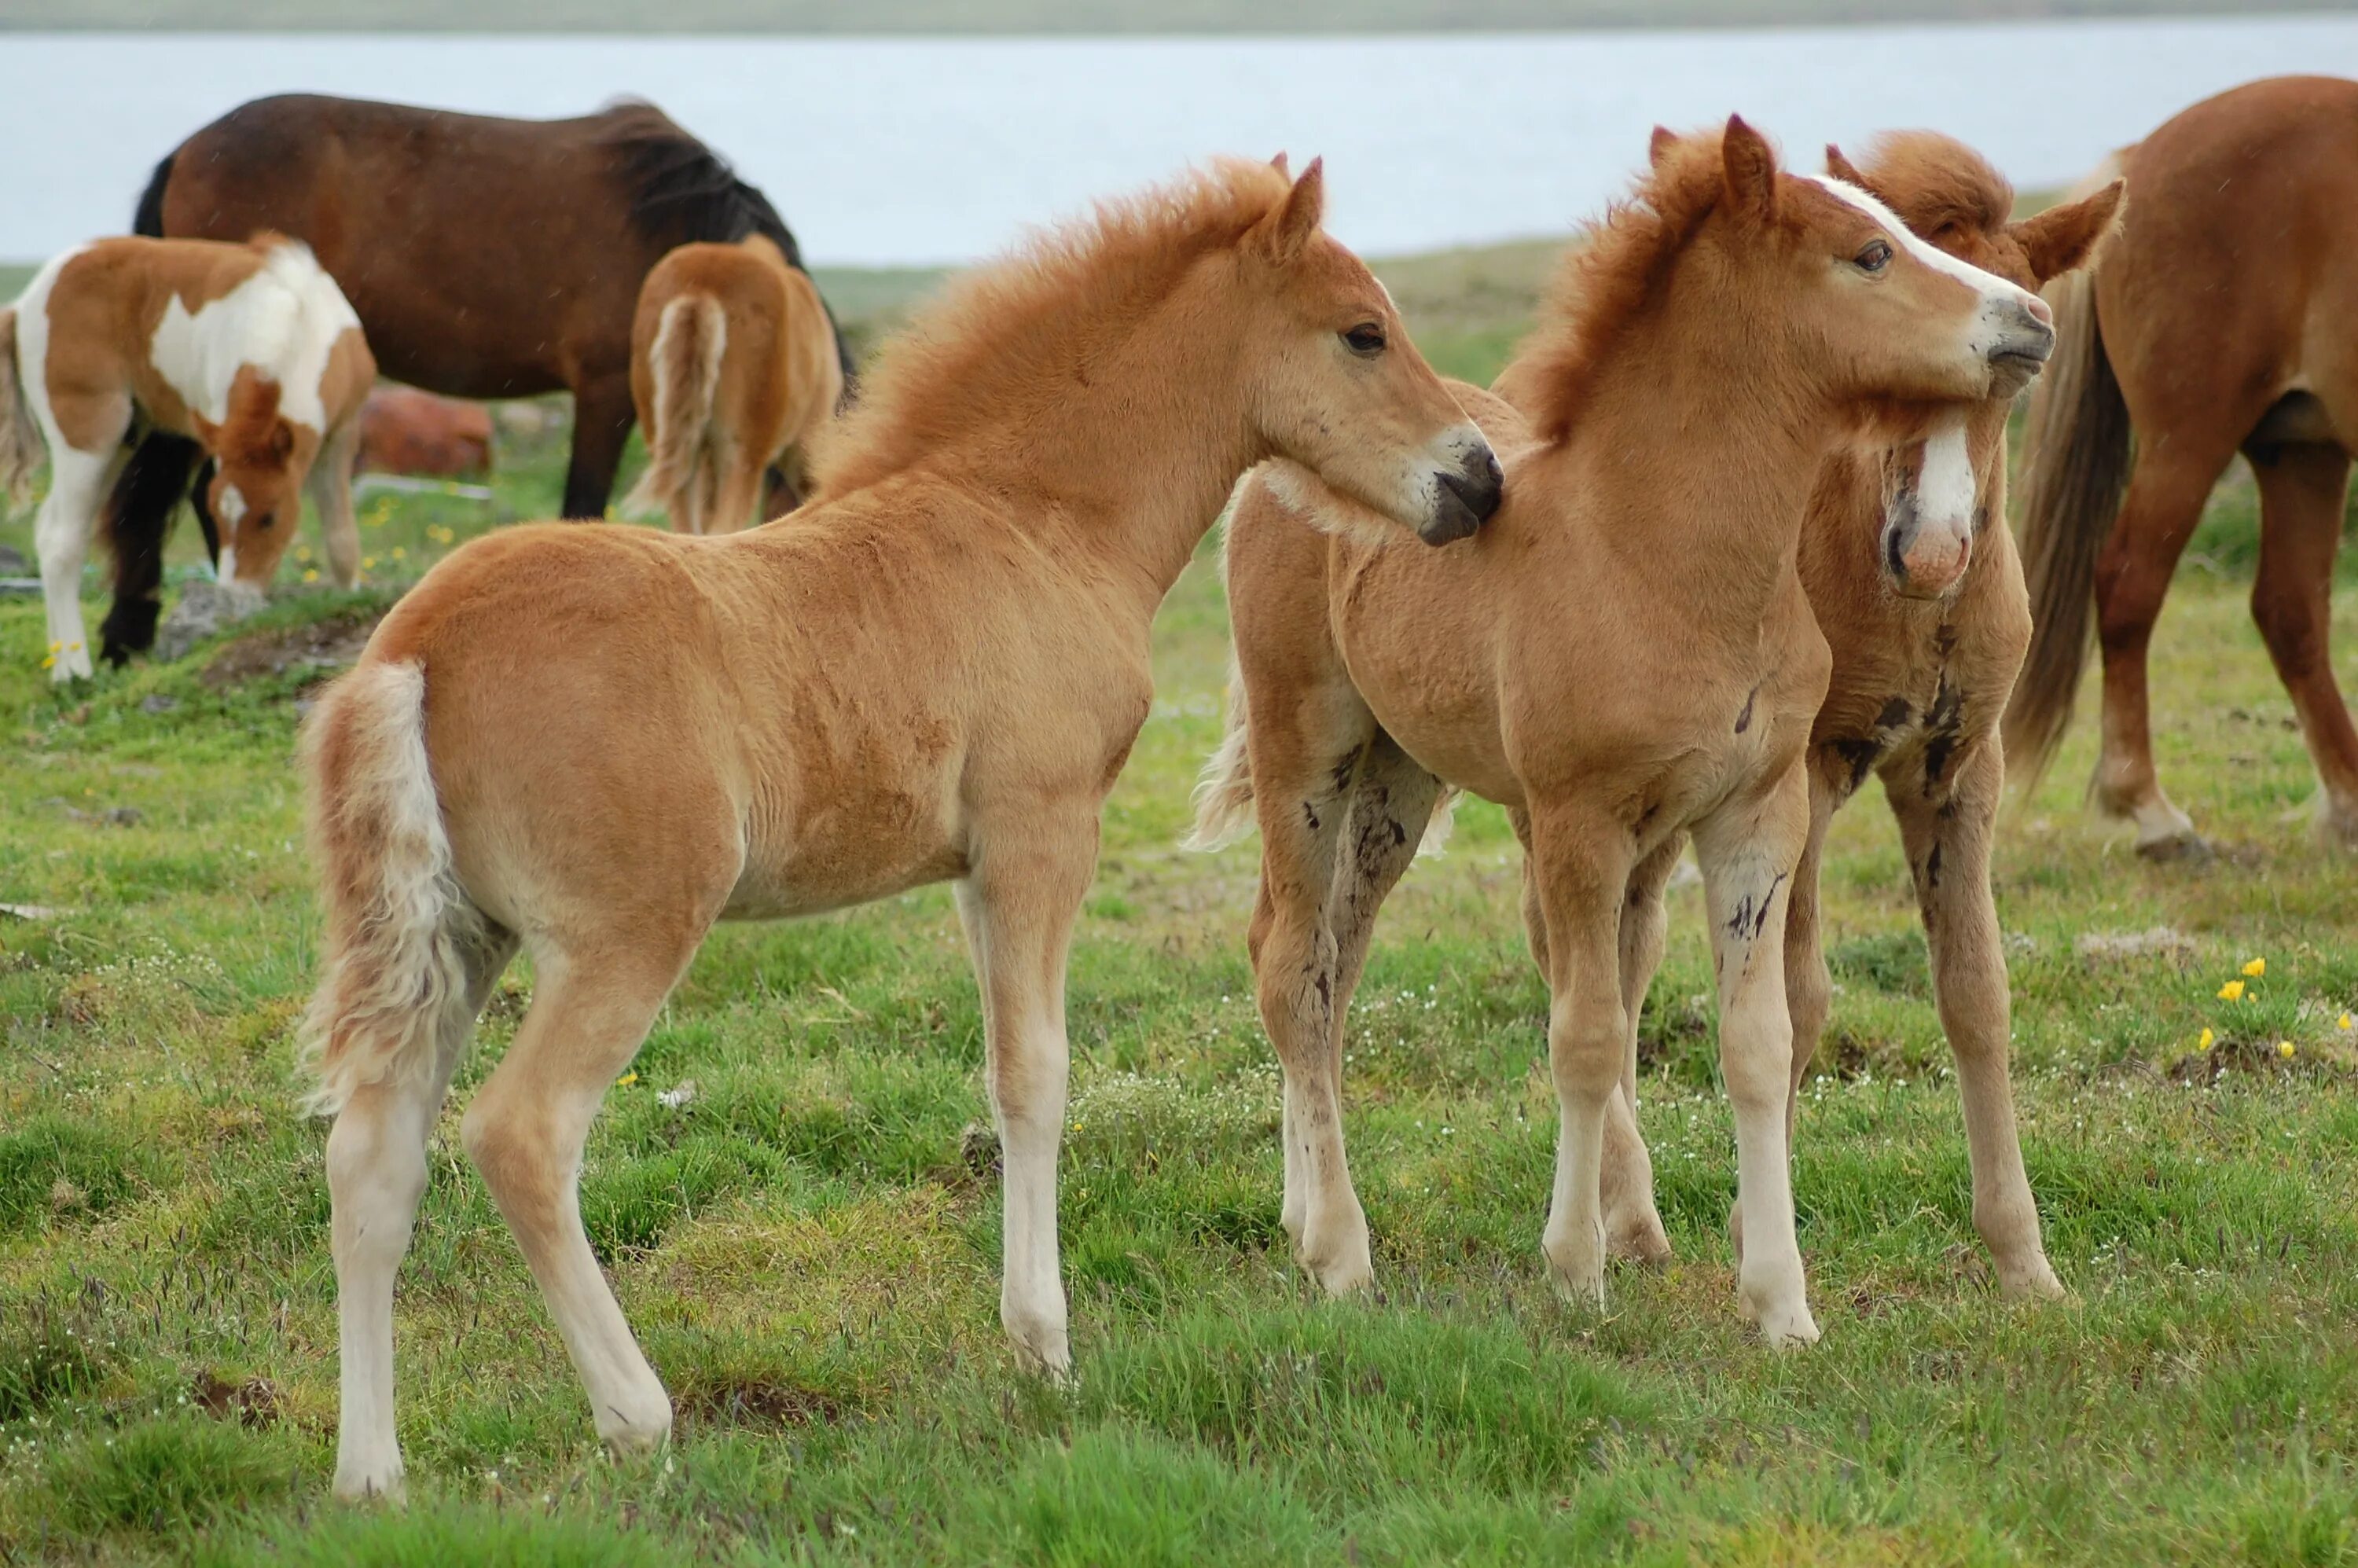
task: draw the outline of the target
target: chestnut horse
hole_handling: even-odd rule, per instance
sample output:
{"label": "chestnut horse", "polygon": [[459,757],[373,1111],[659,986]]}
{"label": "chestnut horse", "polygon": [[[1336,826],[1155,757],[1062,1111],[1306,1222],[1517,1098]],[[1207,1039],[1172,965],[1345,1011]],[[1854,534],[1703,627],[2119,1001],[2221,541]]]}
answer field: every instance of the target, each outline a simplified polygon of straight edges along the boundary
{"label": "chestnut horse", "polygon": [[765,468],[782,475],[778,511],[792,509],[806,484],[806,441],[834,412],[845,389],[835,335],[817,292],[806,275],[790,266],[768,237],[754,233],[734,245],[696,243],[674,250],[647,276],[632,330],[631,388],[650,455],[648,470],[623,504],[625,512],[665,511],[675,530],[689,533],[730,532],[755,523]]}
{"label": "chestnut horse", "polygon": [[[1799,575],[1833,658],[1830,687],[1809,739],[1810,837],[1794,876],[1785,925],[1785,974],[1794,1037],[1786,1133],[1792,1138],[1801,1087],[1826,1023],[1832,994],[1819,926],[1819,866],[1830,819],[1872,775],[1880,778],[1914,878],[1939,1011],[1956,1061],[1973,1172],[1973,1217],[2008,1295],[2060,1295],[2022,1161],[2009,1076],[2009,993],[1989,874],[1989,853],[2004,782],[1997,726],[2031,629],[2021,567],[2005,521],[2006,431],[2014,399],[2003,395],[1942,413],[1928,440],[1837,449],[1819,469],[1799,543]],[[1908,132],[1879,138],[1861,169],[1829,147],[1828,172],[1880,198],[1917,233],[1949,254],[2030,291],[2082,264],[2112,222],[2122,196],[2117,182],[2083,200],[2012,222],[2013,189],[1974,150],[1934,132]],[[1649,1260],[1670,1255],[1635,1115],[1635,1034],[1610,1121],[1604,1184],[1608,1246]],[[1632,998],[1641,999],[1662,950],[1665,921],[1660,875],[1632,885],[1623,937],[1640,957]],[[1547,933],[1528,876],[1526,914],[1533,952],[1545,959]]]}
{"label": "chestnut horse", "polygon": [[2062,343],[2050,386],[2032,404],[2023,538],[2035,611],[2034,641],[2004,730],[2015,772],[2035,780],[2068,727],[2086,650],[2091,599],[2103,653],[2102,748],[2092,791],[2102,810],[2135,821],[2138,852],[2158,856],[2202,849],[2192,822],[2161,790],[2153,762],[2147,688],[2147,647],[2177,562],[2222,471],[2240,449],[2258,479],[2261,545],[2251,611],[2291,699],[2320,780],[2317,826],[2328,844],[2358,847],[2358,738],[2333,675],[2328,647],[2331,584],[2358,427],[2358,81],[2291,76],[2250,83],[2192,106],[2115,158],[2129,192],[2122,229],[2092,270],[2057,296]]}
{"label": "chestnut horse", "polygon": [[869,395],[823,455],[816,501],[767,527],[706,537],[619,526],[525,526],[484,536],[447,557],[391,613],[309,719],[304,751],[327,920],[322,980],[302,1031],[325,1111],[341,1327],[339,1494],[389,1493],[402,1483],[393,1404],[393,1285],[427,1173],[426,1141],[481,1003],[520,946],[533,952],[536,992],[514,1042],[465,1114],[461,1141],[522,1246],[611,1445],[643,1449],[666,1437],[672,1411],[590,1250],[575,1192],[584,1140],[600,1101],[716,920],[816,914],[951,880],[982,992],[987,1087],[1002,1140],[1005,1213],[1001,1316],[1021,1363],[1057,1375],[1068,1368],[1067,1312],[1057,1264],[1055,1175],[1068,1065],[1063,998],[1068,937],[1094,870],[1100,808],[1152,705],[1152,618],[1242,472],[1279,454],[1385,515],[1438,539],[1468,533],[1498,504],[1498,467],[1485,441],[1408,341],[1382,287],[1321,228],[1322,174],[1233,162],[1121,203],[957,285],[884,351]]}
{"label": "chestnut horse", "polygon": [[[202,452],[218,470],[206,485],[205,511],[220,523],[220,578],[265,589],[297,524],[307,479],[320,513],[327,557],[341,585],[354,581],[361,558],[350,489],[362,407],[375,365],[351,307],[303,244],[267,233],[248,243],[120,238],[99,241],[52,259],[0,319],[0,490],[22,503],[44,446],[52,481],[35,524],[55,682],[94,673],[79,601],[83,564],[110,486],[126,467],[125,446],[138,434],[164,432]],[[141,557],[142,542],[113,534],[117,597],[103,629],[110,660],[153,641],[161,560]]]}
{"label": "chestnut horse", "polygon": [[[305,239],[350,298],[388,376],[427,391],[471,398],[509,398],[566,389],[575,397],[575,431],[561,508],[567,517],[602,516],[633,416],[629,376],[631,321],[643,278],[680,243],[766,235],[792,266],[801,266],[799,247],[764,195],[652,104],[624,102],[581,118],[533,122],[324,96],[287,95],[253,100],[196,133],[158,164],[136,210],[135,233],[239,241],[265,229]],[[186,485],[195,453],[157,436],[137,453],[113,501],[117,537],[151,539],[156,556]],[[834,348],[847,379],[852,364],[839,340]]]}
{"label": "chestnut horse", "polygon": [[1840,180],[1787,175],[1760,135],[1732,117],[1723,132],[1677,138],[1658,131],[1650,171],[1566,264],[1547,318],[1499,381],[1515,406],[1466,387],[1460,395],[1507,458],[1509,499],[1490,526],[1459,549],[1404,546],[1302,471],[1275,464],[1248,482],[1230,516],[1225,565],[1238,667],[1228,735],[1199,790],[1198,843],[1216,842],[1255,805],[1264,848],[1250,945],[1260,1009],[1284,1065],[1284,1221],[1304,1265],[1332,1292],[1364,1287],[1372,1277],[1367,1222],[1347,1167],[1339,1104],[1342,1027],[1379,905],[1412,860],[1444,783],[1506,805],[1529,851],[1552,998],[1549,1050],[1562,1120],[1543,1253],[1561,1290],[1594,1303],[1604,1295],[1601,1161],[1640,993],[1621,917],[1629,886],[1664,871],[1692,832],[1704,867],[1722,997],[1722,1058],[1736,1114],[1746,1247],[1739,1277],[1741,1306],[1772,1345],[1816,1339],[1794,1228],[1785,1130],[1791,1044],[1780,940],[1790,886],[1811,827],[1806,741],[1827,689],[1830,659],[1794,565],[1806,503],[1823,457],[1852,427],[1898,399],[1976,400],[2020,387],[2052,344],[2037,297],[1923,244],[1874,197]]}

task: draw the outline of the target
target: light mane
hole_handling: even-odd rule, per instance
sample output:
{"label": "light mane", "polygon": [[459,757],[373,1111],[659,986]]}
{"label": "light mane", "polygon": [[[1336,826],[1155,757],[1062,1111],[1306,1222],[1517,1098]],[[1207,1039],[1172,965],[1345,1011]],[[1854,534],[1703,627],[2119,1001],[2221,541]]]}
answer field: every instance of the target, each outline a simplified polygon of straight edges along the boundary
{"label": "light mane", "polygon": [[1283,202],[1292,187],[1288,177],[1269,164],[1222,160],[1140,195],[1098,203],[1092,217],[1037,233],[1011,255],[955,280],[892,338],[864,381],[860,403],[817,443],[817,499],[830,499],[876,483],[1004,424],[1011,411],[1049,406],[1070,392],[1077,363],[1169,292],[1201,256],[1235,243]]}
{"label": "light mane", "polygon": [[1684,136],[1666,145],[1628,196],[1578,238],[1558,267],[1536,329],[1499,378],[1498,389],[1527,412],[1538,438],[1552,444],[1566,438],[1605,362],[1668,276],[1671,265],[1714,211],[1725,189],[1719,131]]}

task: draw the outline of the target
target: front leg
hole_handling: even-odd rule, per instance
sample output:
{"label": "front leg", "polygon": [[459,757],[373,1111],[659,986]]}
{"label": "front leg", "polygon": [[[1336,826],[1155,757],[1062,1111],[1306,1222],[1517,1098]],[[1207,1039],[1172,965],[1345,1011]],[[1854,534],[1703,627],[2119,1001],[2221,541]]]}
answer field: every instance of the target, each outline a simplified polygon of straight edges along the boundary
{"label": "front leg", "polygon": [[1885,783],[1917,887],[1939,1011],[1957,1066],[1973,1172],[1974,1224],[1996,1261],[2002,1288],[2009,1296],[2054,1298],[2064,1293],[2043,1250],[2039,1215],[2025,1171],[2011,1091],[2009,990],[1989,873],[1990,842],[2003,787],[2003,758],[1997,747],[1985,742],[1974,748],[1954,773],[1952,790],[1935,794],[1913,777],[1887,776]]}
{"label": "front leg", "polygon": [[350,589],[357,584],[360,571],[361,546],[352,492],[360,438],[360,421],[357,414],[329,437],[315,460],[306,484],[319,515],[322,543],[331,581],[340,589]]}
{"label": "front leg", "polygon": [[1805,842],[1810,820],[1807,780],[1797,762],[1764,795],[1724,808],[1699,825],[1694,839],[1705,883],[1720,995],[1722,1068],[1735,1113],[1742,1243],[1738,1263],[1739,1303],[1771,1346],[1814,1342],[1820,1336],[1807,1303],[1804,1272],[1796,1238],[1787,1128],[1793,1040],[1785,987],[1783,935],[1793,873]]}
{"label": "front leg", "polygon": [[973,870],[955,889],[980,990],[985,1031],[987,1087],[1001,1140],[1003,1176],[1002,1324],[1024,1368],[1060,1379],[1069,1375],[1068,1311],[1060,1274],[1057,1225],[1057,1165],[1068,1087],[1069,1053],[1065,1017],[1065,981],[1071,929],[1094,871],[1098,842],[1097,803],[1005,810],[977,825],[979,851]]}

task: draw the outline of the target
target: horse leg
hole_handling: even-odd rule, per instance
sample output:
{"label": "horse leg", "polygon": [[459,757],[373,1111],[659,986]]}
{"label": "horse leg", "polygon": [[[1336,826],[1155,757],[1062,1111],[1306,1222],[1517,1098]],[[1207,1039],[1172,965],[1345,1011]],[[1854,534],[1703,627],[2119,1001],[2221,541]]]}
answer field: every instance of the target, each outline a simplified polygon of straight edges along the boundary
{"label": "horse leg", "polygon": [[1531,813],[1530,866],[1546,930],[1551,1000],[1548,1061],[1560,1106],[1557,1164],[1541,1247],[1556,1287],[1574,1301],[1603,1304],[1605,1236],[1602,1208],[1602,1178],[1608,1116],[1621,1090],[1627,1019],[1622,999],[1620,914],[1630,875],[1626,827],[1595,812],[1574,806],[1543,806]]}
{"label": "horse leg", "polygon": [[535,942],[535,996],[513,1044],[464,1115],[461,1141],[518,1242],[589,1395],[599,1435],[616,1452],[654,1449],[667,1440],[673,1420],[668,1395],[642,1353],[590,1245],[579,1210],[579,1180],[585,1141],[606,1090],[635,1054],[702,935],[703,925],[664,923],[686,937],[669,947],[650,942],[651,921],[596,946]]}
{"label": "horse leg", "polygon": [[2063,1292],[2043,1249],[2039,1218],[2024,1167],[2010,1083],[2010,1000],[2002,941],[1989,876],[1990,848],[2003,792],[2003,756],[1993,741],[1984,741],[1956,771],[1950,791],[1938,795],[1887,778],[1887,795],[1898,820],[1918,894],[1939,1012],[1956,1063],[1973,1173],[1974,1226],[1993,1256],[2004,1293],[2015,1297],[2060,1297]]}
{"label": "horse leg", "polygon": [[1796,1237],[1787,1132],[1793,1043],[1784,973],[1786,920],[1792,874],[1806,844],[1811,818],[1806,773],[1797,766],[1763,796],[1720,810],[1699,825],[1694,838],[1704,880],[1720,993],[1722,1070],[1735,1113],[1743,1248],[1737,1265],[1740,1306],[1771,1346],[1814,1342],[1820,1336],[1806,1300],[1806,1281]]}
{"label": "horse leg", "polygon": [[1638,1123],[1636,1104],[1639,1038],[1643,1002],[1664,954],[1667,933],[1666,886],[1677,865],[1683,840],[1675,836],[1641,861],[1630,876],[1622,908],[1619,942],[1620,988],[1625,1021],[1619,1090],[1608,1110],[1602,1181],[1602,1200],[1607,1249],[1611,1255],[1650,1264],[1666,1262],[1674,1255],[1655,1204],[1650,1157]]}
{"label": "horse leg", "polygon": [[2331,668],[2329,646],[2330,598],[2333,560],[2340,538],[2352,459],[2341,448],[2296,443],[2251,453],[2261,497],[2261,550],[2252,600],[2253,615],[2295,708],[2321,783],[2317,822],[2321,838],[2338,848],[2358,848],[2358,739]]}
{"label": "horse leg", "polygon": [[417,1206],[427,1184],[427,1143],[475,1018],[516,948],[513,938],[503,936],[469,955],[469,1005],[465,1026],[439,1039],[431,1076],[370,1084],[356,1091],[338,1114],[327,1141],[326,1163],[331,1196],[331,1247],[339,1287],[341,1400],[334,1494],[349,1500],[380,1495],[398,1501],[403,1490],[404,1470],[395,1423],[393,1307],[397,1271],[409,1245]]}
{"label": "horse leg", "polygon": [[763,465],[740,445],[726,453],[714,453],[713,468],[720,474],[707,528],[715,533],[735,533],[764,520],[752,515],[763,485]]}
{"label": "horse leg", "polygon": [[625,444],[636,416],[626,368],[577,383],[574,388],[575,428],[562,504],[562,516],[574,519],[601,519],[605,515],[614,479]]}
{"label": "horse leg", "polygon": [[319,515],[322,544],[332,583],[347,590],[357,584],[360,570],[361,545],[352,496],[353,471],[360,444],[360,422],[357,416],[330,435],[315,460],[306,485]]}
{"label": "horse leg", "polygon": [[994,814],[978,834],[982,854],[971,873],[956,885],[957,902],[980,989],[985,1029],[986,1082],[1001,1141],[1003,1174],[1002,1325],[1025,1369],[1061,1379],[1069,1373],[1068,1309],[1060,1274],[1057,1227],[1057,1167],[1070,1071],[1064,991],[1071,930],[1094,872],[1098,834],[1096,801]]}
{"label": "horse leg", "polygon": [[2093,790],[2101,810],[2136,821],[2139,854],[2160,858],[2203,849],[2190,820],[2159,788],[2152,756],[2147,681],[2148,643],[2177,562],[2233,449],[2161,438],[2159,433],[2146,433],[2120,514],[2096,563],[2095,586],[2104,672],[2102,751]]}
{"label": "horse leg", "polygon": [[94,669],[80,600],[82,573],[89,547],[113,476],[113,452],[92,455],[59,441],[51,442],[51,485],[36,516],[35,538],[45,600],[52,681],[59,684],[92,676]]}

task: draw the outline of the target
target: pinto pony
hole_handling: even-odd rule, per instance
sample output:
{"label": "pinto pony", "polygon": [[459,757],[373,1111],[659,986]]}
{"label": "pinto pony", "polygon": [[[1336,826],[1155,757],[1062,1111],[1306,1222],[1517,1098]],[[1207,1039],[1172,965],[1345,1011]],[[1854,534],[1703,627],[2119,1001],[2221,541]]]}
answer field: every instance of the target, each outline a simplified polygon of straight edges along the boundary
{"label": "pinto pony", "polygon": [[[633,418],[630,326],[643,280],[661,258],[681,243],[766,235],[790,266],[801,267],[800,248],[765,196],[652,104],[624,102],[581,118],[532,122],[308,94],[253,100],[196,133],[158,164],[136,211],[137,233],[238,240],[265,228],[307,240],[352,300],[388,376],[430,392],[484,400],[570,391],[577,420],[562,507],[566,517],[602,516]],[[839,341],[834,350],[847,379],[852,365]]]}
{"label": "pinto pony", "polygon": [[815,285],[758,232],[733,245],[698,243],[674,250],[647,276],[632,330],[632,391],[651,458],[645,474],[623,504],[625,511],[665,511],[677,532],[732,532],[754,521],[765,468],[782,473],[780,511],[798,503],[806,478],[805,443],[841,402],[846,387],[835,334]]}
{"label": "pinto pony", "polygon": [[[0,322],[0,488],[21,505],[44,446],[53,477],[35,524],[54,676],[59,683],[94,672],[79,603],[82,566],[111,485],[137,469],[125,446],[143,433],[178,438],[211,465],[200,509],[218,533],[220,578],[265,589],[297,525],[306,481],[320,511],[327,556],[339,584],[354,581],[360,557],[350,488],[359,413],[375,374],[374,363],[351,307],[303,244],[266,234],[249,243],[111,238],[67,253],[43,266]],[[164,536],[125,537],[112,511],[104,518],[116,568],[115,600],[103,629],[110,662],[153,643]],[[184,458],[169,478],[176,504],[194,466]]]}
{"label": "pinto pony", "polygon": [[1497,460],[1405,335],[1386,293],[1358,259],[1321,232],[1321,169],[1227,164],[1121,203],[957,285],[885,351],[868,396],[825,456],[816,501],[768,527],[704,537],[617,526],[525,526],[482,537],[449,556],[395,609],[308,720],[304,750],[327,921],[322,980],[302,1031],[324,1111],[342,1332],[338,1493],[391,1493],[403,1480],[393,1411],[392,1292],[427,1172],[425,1144],[481,1005],[520,946],[533,952],[536,992],[514,1043],[464,1115],[462,1142],[523,1248],[611,1445],[644,1449],[667,1436],[671,1406],[601,1276],[581,1226],[575,1189],[584,1140],[600,1101],[716,920],[816,914],[950,880],[982,990],[988,1091],[1002,1140],[1006,1218],[1001,1316],[1021,1363],[1055,1374],[1069,1367],[1066,1305],[1057,1266],[1055,1169],[1066,1091],[1065,949],[1096,861],[1099,810],[1151,707],[1151,621],[1241,473],[1276,455],[1401,525],[1444,539],[1472,531],[1498,503]]}
{"label": "pinto pony", "polygon": [[[1956,1061],[1973,1170],[1973,1217],[2008,1295],[2059,1295],[2021,1156],[2009,1076],[2009,993],[1988,863],[2005,773],[1996,729],[2031,630],[2021,567],[2005,522],[2006,430],[2014,399],[2002,388],[1986,401],[1942,408],[1926,438],[1838,448],[1819,468],[1799,543],[1799,574],[1833,657],[1830,685],[1809,736],[1810,836],[1793,879],[1784,927],[1785,971],[1793,1038],[1786,1134],[1792,1137],[1801,1087],[1828,1018],[1831,992],[1817,912],[1820,862],[1830,818],[1873,776],[1880,778],[1913,874],[1941,1016]],[[1934,132],[1907,132],[1881,137],[1860,168],[1828,148],[1828,173],[1882,200],[1912,231],[1947,253],[2032,292],[2082,262],[2114,221],[2120,186],[2014,222],[2012,187],[1974,150]],[[1635,1051],[1612,1108],[1604,1183],[1607,1242],[1620,1252],[1649,1260],[1669,1255],[1635,1115]],[[1664,941],[1660,877],[1632,884],[1623,938],[1646,957],[1631,995],[1641,1000]],[[1531,908],[1533,951],[1544,953],[1545,930]]]}
{"label": "pinto pony", "polygon": [[2121,230],[2093,267],[2057,294],[2062,348],[2029,419],[2023,543],[2035,612],[2034,639],[2004,728],[2014,772],[2035,780],[2068,728],[2089,640],[2091,601],[2103,657],[2102,747],[2092,790],[2099,808],[2135,822],[2138,852],[2157,857],[2202,849],[2193,822],[2163,793],[2153,763],[2147,687],[2147,643],[2176,565],[2219,475],[2240,449],[2258,479],[2261,545],[2251,611],[2291,699],[2320,780],[2317,827],[2328,844],[2358,848],[2358,739],[2329,660],[2330,591],[2358,427],[2358,81],[2291,76],[2253,82],[2193,105],[2118,156],[2104,173],[2125,178],[2128,195]]}
{"label": "pinto pony", "polygon": [[1284,1065],[1284,1223],[1306,1268],[1332,1292],[1370,1281],[1368,1222],[1348,1174],[1339,1104],[1342,1028],[1379,906],[1411,862],[1444,784],[1504,804],[1531,857],[1529,907],[1552,994],[1549,1054],[1562,1119],[1543,1251],[1560,1289],[1594,1303],[1603,1295],[1602,1158],[1649,968],[1620,918],[1630,886],[1663,875],[1691,832],[1704,870],[1721,989],[1723,1065],[1735,1106],[1744,1235],[1739,1301],[1772,1345],[1816,1339],[1794,1228],[1785,1127],[1791,1042],[1780,937],[1793,874],[1810,833],[1807,739],[1827,688],[1830,658],[1794,566],[1805,506],[1822,460],[1847,429],[1896,399],[1979,400],[2020,387],[2052,343],[2035,296],[1923,244],[1876,199],[1845,182],[1782,173],[1767,141],[1736,117],[1719,133],[1655,139],[1651,170],[1571,259],[1543,323],[1499,381],[1509,399],[1460,391],[1507,460],[1507,503],[1489,526],[1455,549],[1420,549],[1297,469],[1273,464],[1245,485],[1229,522],[1225,568],[1238,655],[1228,735],[1200,788],[1197,843],[1217,842],[1256,809],[1264,848],[1250,945],[1260,1010]]}

